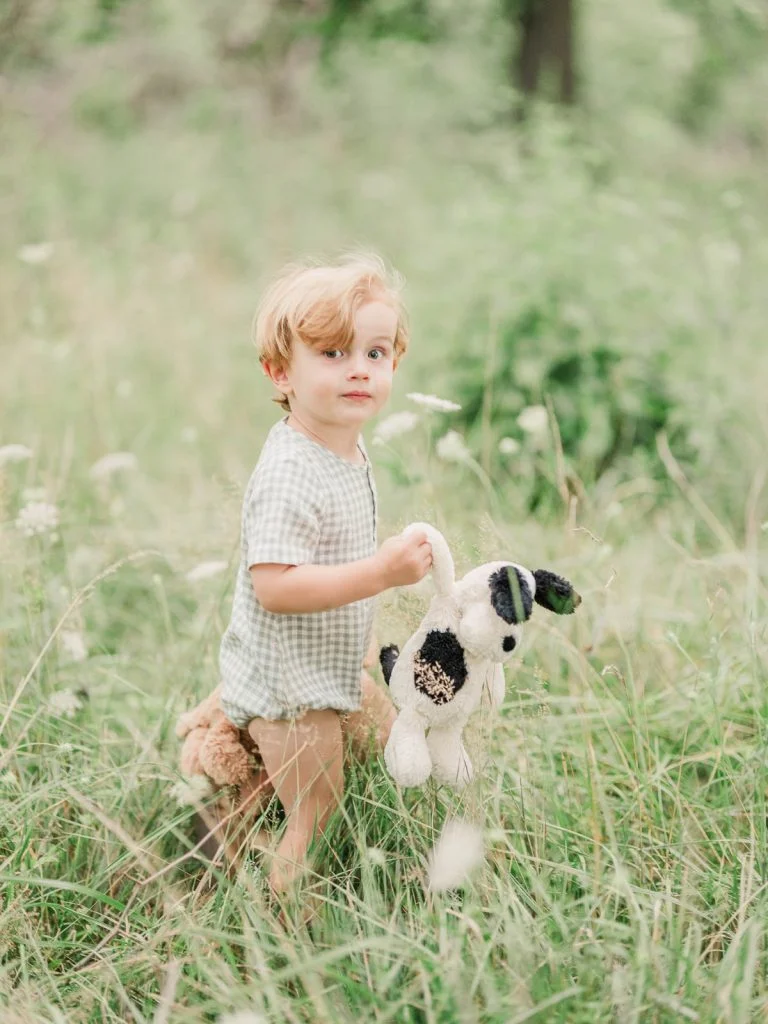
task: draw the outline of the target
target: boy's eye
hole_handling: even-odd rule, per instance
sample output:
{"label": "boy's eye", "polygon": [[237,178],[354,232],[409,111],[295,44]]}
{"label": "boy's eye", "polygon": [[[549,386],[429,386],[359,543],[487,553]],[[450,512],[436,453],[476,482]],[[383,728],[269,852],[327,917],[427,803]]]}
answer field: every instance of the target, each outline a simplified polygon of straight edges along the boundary
{"label": "boy's eye", "polygon": [[386,351],[380,348],[377,348],[370,351],[369,356],[370,358],[374,358],[376,360],[380,360],[386,357]]}
{"label": "boy's eye", "polygon": [[331,360],[343,355],[343,351],[339,349],[335,349],[331,350],[323,350],[323,356]]}

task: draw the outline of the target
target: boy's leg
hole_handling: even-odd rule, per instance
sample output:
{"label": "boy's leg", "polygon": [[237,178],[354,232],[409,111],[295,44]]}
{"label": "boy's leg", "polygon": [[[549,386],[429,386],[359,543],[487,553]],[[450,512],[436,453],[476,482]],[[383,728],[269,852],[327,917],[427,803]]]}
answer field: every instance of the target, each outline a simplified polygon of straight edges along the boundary
{"label": "boy's leg", "polygon": [[274,891],[280,893],[288,889],[304,867],[308,848],[314,835],[322,832],[343,794],[343,754],[341,730],[338,713],[333,710],[309,710],[300,719],[274,721],[253,719],[247,728],[258,748],[262,761],[286,814],[285,831],[275,853],[270,874],[270,882]]}
{"label": "boy's leg", "polygon": [[223,853],[229,871],[234,871],[241,863],[248,849],[265,845],[266,833],[254,834],[252,825],[266,809],[273,795],[274,791],[265,769],[259,766],[249,780],[242,784],[235,795],[230,795],[223,787],[217,801],[195,815],[195,837],[198,842],[203,840],[201,851],[210,861],[217,861]]}
{"label": "boy's leg", "polygon": [[393,724],[397,716],[397,711],[393,704],[388,691],[379,686],[367,672],[363,671],[361,676],[362,696],[362,704],[360,710],[343,716],[341,722],[345,743],[355,758],[364,761],[373,755],[382,753],[387,742]]}

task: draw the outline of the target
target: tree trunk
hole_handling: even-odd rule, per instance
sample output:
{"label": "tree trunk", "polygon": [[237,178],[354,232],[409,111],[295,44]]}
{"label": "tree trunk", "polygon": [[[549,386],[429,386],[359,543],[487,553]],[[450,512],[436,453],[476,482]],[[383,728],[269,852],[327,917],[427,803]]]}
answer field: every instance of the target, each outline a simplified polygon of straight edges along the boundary
{"label": "tree trunk", "polygon": [[516,5],[516,17],[519,34],[519,43],[515,65],[515,83],[525,99],[530,100],[540,92],[544,71],[552,70],[557,82],[556,97],[561,103],[573,104],[576,99],[575,42],[574,22],[575,18],[575,0],[521,0],[520,4]]}

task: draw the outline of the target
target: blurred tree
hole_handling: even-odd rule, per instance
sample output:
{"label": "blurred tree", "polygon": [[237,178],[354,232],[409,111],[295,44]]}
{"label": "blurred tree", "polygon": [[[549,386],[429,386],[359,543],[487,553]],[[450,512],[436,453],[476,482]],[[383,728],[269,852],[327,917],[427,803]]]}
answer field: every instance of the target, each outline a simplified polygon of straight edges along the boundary
{"label": "blurred tree", "polygon": [[30,6],[27,0],[4,0],[0,5],[0,67],[7,62],[19,47],[24,25],[30,14]]}
{"label": "blurred tree", "polygon": [[760,59],[764,58],[768,44],[768,4],[763,0],[670,0],[671,6],[693,19],[698,27],[698,43],[697,52],[679,106],[681,122],[693,131],[702,131],[717,107],[728,82],[739,74],[743,74]]}
{"label": "blurred tree", "polygon": [[549,71],[555,76],[555,97],[560,103],[573,104],[576,99],[577,87],[575,65],[575,0],[503,0],[505,15],[513,23],[518,41],[516,54],[512,62],[512,77],[524,100],[532,99],[545,87]]}

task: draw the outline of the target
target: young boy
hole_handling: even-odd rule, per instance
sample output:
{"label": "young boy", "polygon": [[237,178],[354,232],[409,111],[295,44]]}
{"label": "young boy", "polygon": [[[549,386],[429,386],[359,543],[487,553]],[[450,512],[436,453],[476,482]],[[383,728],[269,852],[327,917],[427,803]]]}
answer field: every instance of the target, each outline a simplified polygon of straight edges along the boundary
{"label": "young boy", "polygon": [[396,714],[388,696],[362,669],[371,636],[375,597],[385,589],[418,582],[431,567],[431,549],[424,534],[391,538],[377,549],[377,500],[372,470],[360,434],[361,427],[382,409],[390,395],[394,372],[409,343],[399,292],[379,259],[360,256],[333,265],[289,267],[265,294],[255,321],[255,341],[262,367],[278,391],[286,416],[271,428],[246,491],[242,519],[241,553],[230,624],[221,641],[221,705],[231,722],[248,730],[258,748],[267,775],[286,812],[286,827],[272,863],[270,882],[275,893],[283,892],[301,871],[311,839],[324,828],[343,791],[343,738],[360,751],[373,739],[382,749]]}

